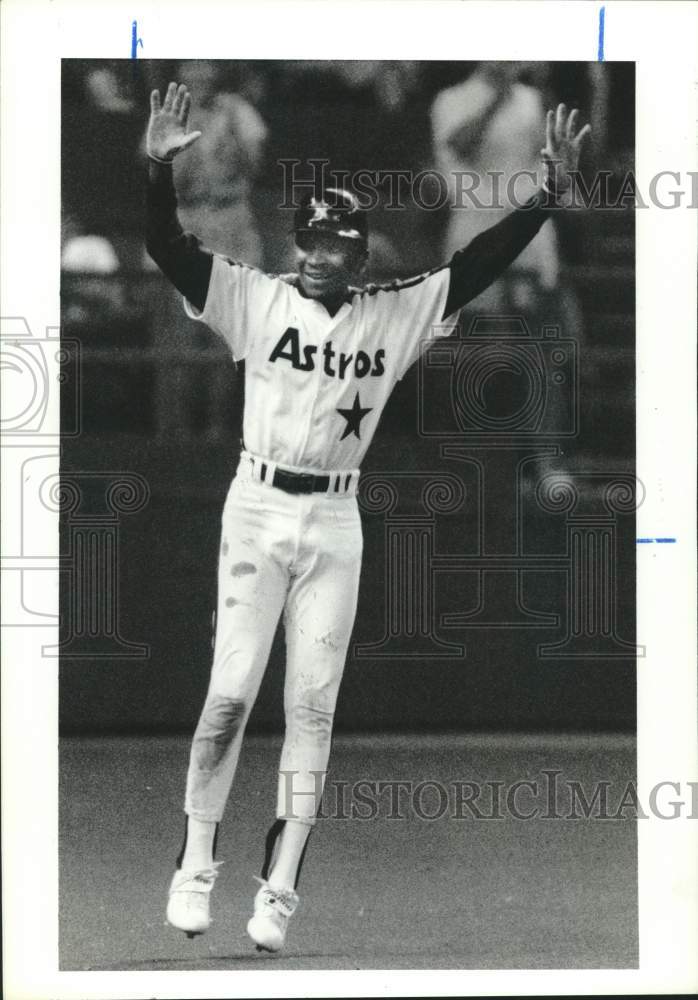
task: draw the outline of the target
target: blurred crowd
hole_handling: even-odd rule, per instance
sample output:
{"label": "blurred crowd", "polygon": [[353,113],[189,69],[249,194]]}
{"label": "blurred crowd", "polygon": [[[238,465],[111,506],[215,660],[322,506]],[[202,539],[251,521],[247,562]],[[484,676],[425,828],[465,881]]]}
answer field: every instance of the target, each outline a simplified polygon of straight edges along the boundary
{"label": "blurred crowd", "polygon": [[[171,78],[189,85],[193,100],[190,127],[202,130],[202,138],[175,163],[182,224],[213,249],[272,271],[288,267],[289,212],[279,208],[285,201],[283,160],[299,160],[295,178],[311,177],[309,160],[326,160],[328,172],[437,170],[451,182],[457,171],[502,171],[504,180],[516,170],[537,169],[546,109],[561,100],[578,106],[594,122],[593,157],[618,157],[633,141],[623,114],[613,109],[623,91],[622,73],[606,65],[590,63],[469,63],[397,61],[221,61],[68,60],[63,63],[63,121],[62,140],[64,268],[110,273],[121,267],[149,267],[142,250],[144,141],[151,88],[164,89]],[[507,209],[423,211],[409,198],[404,212],[373,211],[372,261],[375,276],[398,275],[440,262],[493,222]],[[545,291],[555,287],[559,269],[559,239],[553,226],[546,226],[518,263]]]}

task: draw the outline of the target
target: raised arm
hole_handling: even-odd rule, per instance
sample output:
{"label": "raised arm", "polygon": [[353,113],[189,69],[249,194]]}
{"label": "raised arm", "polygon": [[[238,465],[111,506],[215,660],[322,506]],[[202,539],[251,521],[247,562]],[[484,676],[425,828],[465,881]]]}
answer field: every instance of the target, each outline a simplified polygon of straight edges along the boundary
{"label": "raised arm", "polygon": [[574,110],[568,115],[565,105],[560,104],[556,112],[548,111],[546,119],[546,144],[541,153],[546,174],[542,189],[523,206],[513,211],[497,224],[479,235],[464,248],[456,253],[450,263],[450,285],[443,318],[450,316],[487,288],[516,258],[536,234],[549,215],[551,208],[561,204],[572,183],[572,175],[578,168],[581,146],[591,129],[588,123],[577,133],[578,110]]}
{"label": "raised arm", "polygon": [[148,182],[146,204],[146,247],[150,255],[173,284],[197,309],[204,310],[213,261],[213,254],[203,247],[196,237],[183,231],[177,216],[177,201],[173,178],[173,161],[176,155],[191,146],[201,135],[200,131],[186,132],[191,98],[185,86],[170,83],[162,105],[158,89],[151,93],[151,114],[146,138],[148,159]]}

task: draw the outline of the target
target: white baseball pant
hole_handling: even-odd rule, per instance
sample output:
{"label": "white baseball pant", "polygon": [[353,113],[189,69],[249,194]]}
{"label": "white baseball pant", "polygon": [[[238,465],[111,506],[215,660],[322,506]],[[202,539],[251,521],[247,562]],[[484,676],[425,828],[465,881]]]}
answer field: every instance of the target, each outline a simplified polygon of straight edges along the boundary
{"label": "white baseball pant", "polygon": [[356,498],[351,494],[290,494],[252,478],[250,457],[244,452],[223,509],[214,658],[208,692],[192,743],[185,799],[185,813],[200,820],[220,822],[233,781],[245,727],[260,687],[280,615],[284,613],[286,656],[284,703],[286,728],[279,769],[277,817],[315,824],[328,761],[335,706],[356,612],[362,550],[362,531]]}

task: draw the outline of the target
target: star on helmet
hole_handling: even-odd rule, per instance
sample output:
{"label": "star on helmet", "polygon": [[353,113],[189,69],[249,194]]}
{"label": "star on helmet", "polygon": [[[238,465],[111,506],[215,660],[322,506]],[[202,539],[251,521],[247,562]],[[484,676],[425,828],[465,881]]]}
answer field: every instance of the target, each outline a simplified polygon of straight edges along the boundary
{"label": "star on helmet", "polygon": [[312,218],[308,220],[308,225],[311,225],[315,222],[317,222],[330,219],[329,212],[330,206],[324,201],[320,201],[315,198],[311,198],[310,206],[314,211]]}
{"label": "star on helmet", "polygon": [[356,196],[346,190],[335,188],[327,188],[313,196],[309,194],[304,195],[294,215],[294,232],[297,242],[300,234],[304,232],[324,230],[333,233],[339,237],[358,241],[366,248],[368,233],[367,213],[361,209]]}

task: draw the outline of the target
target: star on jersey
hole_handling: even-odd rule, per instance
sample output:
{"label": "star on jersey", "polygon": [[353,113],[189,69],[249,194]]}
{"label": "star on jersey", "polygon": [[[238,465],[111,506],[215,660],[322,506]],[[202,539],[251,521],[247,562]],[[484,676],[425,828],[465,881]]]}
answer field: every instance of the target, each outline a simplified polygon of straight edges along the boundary
{"label": "star on jersey", "polygon": [[356,437],[360,440],[360,425],[362,420],[373,408],[362,408],[360,402],[359,393],[357,392],[351,409],[343,408],[337,408],[337,412],[347,421],[346,426],[340,438],[341,442],[353,432]]}

